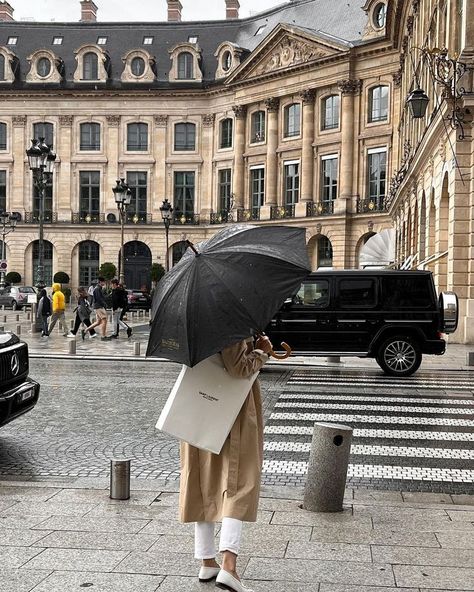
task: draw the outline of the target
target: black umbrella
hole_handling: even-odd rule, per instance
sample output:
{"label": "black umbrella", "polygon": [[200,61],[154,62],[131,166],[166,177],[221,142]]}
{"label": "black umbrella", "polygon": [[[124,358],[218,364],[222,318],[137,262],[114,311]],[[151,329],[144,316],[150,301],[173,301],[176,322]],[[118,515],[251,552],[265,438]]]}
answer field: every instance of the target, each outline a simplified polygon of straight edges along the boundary
{"label": "black umbrella", "polygon": [[230,345],[263,330],[286,299],[293,294],[310,271],[305,241],[305,229],[280,226],[233,225],[218,233],[210,239],[195,246],[191,244],[178,264],[162,278],[155,293],[152,308],[152,326],[146,356],[162,356],[192,367],[202,360]]}

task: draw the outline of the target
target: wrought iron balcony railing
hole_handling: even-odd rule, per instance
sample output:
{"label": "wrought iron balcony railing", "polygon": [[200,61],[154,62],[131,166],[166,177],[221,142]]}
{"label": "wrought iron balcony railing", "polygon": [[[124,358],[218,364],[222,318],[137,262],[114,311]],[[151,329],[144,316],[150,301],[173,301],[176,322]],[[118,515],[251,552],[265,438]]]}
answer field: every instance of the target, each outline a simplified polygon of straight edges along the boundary
{"label": "wrought iron balcony railing", "polygon": [[270,206],[270,219],[272,220],[288,218],[293,218],[295,215],[295,205],[287,205],[283,206]]}
{"label": "wrought iron balcony railing", "polygon": [[227,210],[222,210],[218,212],[211,212],[210,217],[210,224],[220,224],[232,222],[234,221],[234,217],[233,213]]}
{"label": "wrought iron balcony railing", "polygon": [[172,224],[177,225],[199,225],[199,215],[192,213],[186,213],[174,212],[172,219]]}
{"label": "wrought iron balcony railing", "polygon": [[152,224],[152,214],[148,213],[141,212],[137,213],[131,213],[127,212],[125,218],[125,224],[141,224],[139,225],[147,224]]}
{"label": "wrought iron balcony railing", "polygon": [[306,212],[307,217],[314,217],[321,216],[330,215],[334,213],[334,202],[332,199],[331,201],[317,202],[308,202],[307,205],[307,214]]}
{"label": "wrought iron balcony railing", "polygon": [[[56,223],[58,220],[57,212],[45,211],[43,215],[43,223]],[[39,212],[25,212],[24,219],[24,223],[39,223]]]}
{"label": "wrought iron balcony railing", "polygon": [[357,203],[357,213],[378,212],[386,212],[385,199],[384,195],[378,198],[358,198]]}
{"label": "wrought iron balcony railing", "polygon": [[251,209],[239,209],[237,212],[237,222],[246,222],[251,221],[260,220],[260,208],[253,208]]}
{"label": "wrought iron balcony railing", "polygon": [[106,214],[102,213],[77,212],[72,213],[71,220],[72,224],[105,224],[105,215]]}

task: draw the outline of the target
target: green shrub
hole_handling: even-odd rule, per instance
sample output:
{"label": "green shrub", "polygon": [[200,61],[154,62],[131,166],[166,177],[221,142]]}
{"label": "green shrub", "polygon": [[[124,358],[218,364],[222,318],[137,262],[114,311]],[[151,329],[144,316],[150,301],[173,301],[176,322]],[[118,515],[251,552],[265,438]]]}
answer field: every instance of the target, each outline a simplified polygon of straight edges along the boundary
{"label": "green shrub", "polygon": [[115,265],[113,263],[109,262],[103,262],[100,267],[98,275],[104,277],[105,281],[110,281],[116,277],[117,269]]}
{"label": "green shrub", "polygon": [[165,273],[165,269],[164,268],[161,264],[157,263],[153,263],[151,269],[151,281],[155,284],[162,278]]}
{"label": "green shrub", "polygon": [[10,284],[17,284],[21,283],[22,279],[22,275],[17,272],[13,271],[7,273],[5,277],[5,281]]}
{"label": "green shrub", "polygon": [[67,287],[62,290],[64,294],[66,303],[69,303],[71,298],[71,289],[68,287]]}
{"label": "green shrub", "polygon": [[58,271],[58,272],[54,274],[53,281],[53,282],[63,284],[69,284],[70,280],[70,279],[69,275],[65,272],[61,271]]}

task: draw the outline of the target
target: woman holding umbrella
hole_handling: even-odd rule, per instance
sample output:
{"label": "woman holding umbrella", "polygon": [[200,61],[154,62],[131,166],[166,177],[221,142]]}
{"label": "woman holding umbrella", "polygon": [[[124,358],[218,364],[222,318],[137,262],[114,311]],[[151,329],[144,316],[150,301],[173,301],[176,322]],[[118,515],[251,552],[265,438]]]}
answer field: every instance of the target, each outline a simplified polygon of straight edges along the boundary
{"label": "woman holding umbrella", "polygon": [[[252,592],[241,583],[236,570],[236,562],[239,552],[243,521],[256,522],[263,457],[263,426],[260,387],[256,379],[243,406],[219,455],[196,448],[186,443],[181,444],[180,521],[185,522],[195,522],[195,557],[203,562],[198,576],[200,581],[209,581],[216,578],[216,587],[237,592]],[[241,341],[222,350],[222,359],[225,367],[231,376],[246,378],[258,371],[268,359],[273,346],[267,337],[260,337],[255,341],[251,338]],[[222,521],[219,550],[222,554],[222,568],[216,561],[214,530],[216,521]]]}

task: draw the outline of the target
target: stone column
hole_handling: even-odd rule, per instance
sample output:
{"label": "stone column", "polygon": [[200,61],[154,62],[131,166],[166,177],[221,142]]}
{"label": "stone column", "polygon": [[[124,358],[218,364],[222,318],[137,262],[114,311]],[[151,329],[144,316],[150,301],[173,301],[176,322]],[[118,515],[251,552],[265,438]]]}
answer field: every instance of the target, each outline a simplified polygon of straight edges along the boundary
{"label": "stone column", "polygon": [[31,143],[25,144],[25,130],[27,119],[26,115],[18,115],[12,117],[12,146],[13,166],[11,170],[11,176],[9,185],[11,193],[11,197],[8,201],[10,210],[23,212],[26,211],[32,211],[33,202],[32,193],[32,174],[29,169],[28,162],[25,163],[26,156],[25,151],[30,147]]}
{"label": "stone column", "polygon": [[119,154],[121,154],[120,137],[120,115],[106,115],[107,127],[107,133],[108,135],[106,145],[107,149],[106,153],[107,161],[104,186],[105,195],[103,200],[101,200],[101,213],[107,210],[113,211],[116,210],[116,205],[113,201],[113,196],[112,189],[116,184],[116,179],[120,176],[119,165]]}
{"label": "stone column", "polygon": [[245,127],[247,108],[243,105],[235,105],[233,109],[235,116],[235,129],[234,152],[233,183],[233,190],[235,207],[238,209],[244,208],[244,161],[243,157],[245,146]]}
{"label": "stone column", "polygon": [[354,95],[360,92],[362,82],[359,80],[341,80],[338,85],[342,94],[341,109],[341,151],[339,177],[340,181],[339,199],[340,203],[336,204],[335,211],[344,212],[347,210],[347,200],[350,200],[354,194],[354,176],[353,172],[354,156]]}
{"label": "stone column", "polygon": [[301,154],[301,181],[300,198],[299,202],[296,206],[295,213],[296,217],[306,217],[306,203],[313,201],[313,188],[314,166],[313,148],[314,132],[314,110],[315,90],[309,89],[300,93],[303,105],[302,151]]}
{"label": "stone column", "polygon": [[278,169],[278,157],[277,153],[278,143],[278,126],[279,104],[279,99],[273,97],[264,101],[267,108],[267,152],[265,174],[265,204],[261,209],[261,220],[270,219],[270,207],[277,205]]}
{"label": "stone column", "polygon": [[[210,216],[212,209],[213,197],[213,163],[212,161],[215,114],[211,114],[202,115],[202,134],[201,153],[203,161],[201,172],[200,213],[200,223],[206,224],[210,224]],[[242,170],[241,175],[243,180],[244,169],[242,165]]]}
{"label": "stone column", "polygon": [[159,209],[166,197],[172,205],[173,201],[172,196],[166,194],[166,167],[167,129],[168,115],[154,115],[154,143],[153,152],[155,161],[153,183],[151,187],[151,201],[150,199],[152,219],[155,222],[162,222],[161,214]]}
{"label": "stone column", "polygon": [[71,222],[72,208],[71,185],[72,181],[71,158],[73,153],[72,138],[73,115],[59,115],[59,131],[57,135],[57,146],[56,150],[60,164],[56,166],[56,181],[53,187],[53,209],[57,211],[59,221]]}

